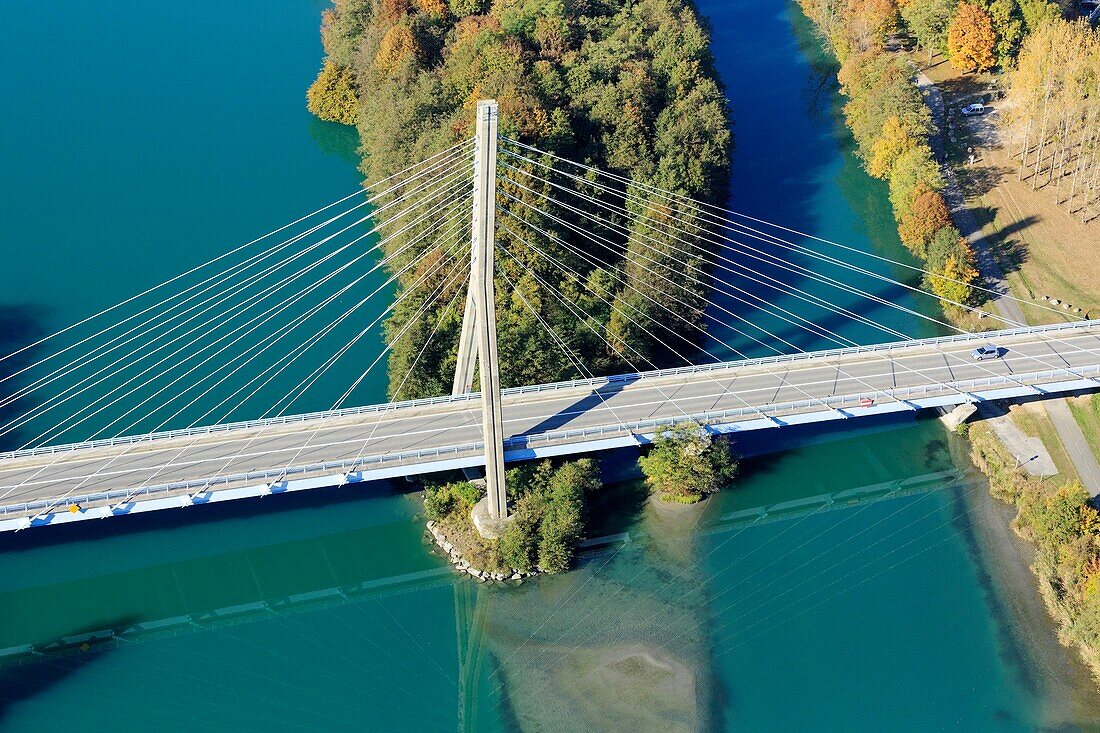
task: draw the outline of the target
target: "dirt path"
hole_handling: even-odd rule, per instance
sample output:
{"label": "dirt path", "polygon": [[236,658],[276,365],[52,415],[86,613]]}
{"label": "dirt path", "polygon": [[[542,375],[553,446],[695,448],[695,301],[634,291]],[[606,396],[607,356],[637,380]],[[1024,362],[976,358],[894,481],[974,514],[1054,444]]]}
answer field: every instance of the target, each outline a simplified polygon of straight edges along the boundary
{"label": "dirt path", "polygon": [[979,225],[966,201],[956,176],[950,166],[942,162],[945,158],[944,146],[941,137],[945,124],[945,106],[942,94],[932,80],[922,72],[917,72],[916,81],[931,111],[938,131],[932,141],[933,149],[941,163],[941,169],[946,185],[944,191],[955,224],[970,243],[977,257],[979,270],[987,287],[996,292],[993,303],[1003,318],[1010,322],[1008,326],[1027,323],[1023,313],[1016,299],[1008,297],[1009,287],[1003,271],[993,254],[993,247]]}

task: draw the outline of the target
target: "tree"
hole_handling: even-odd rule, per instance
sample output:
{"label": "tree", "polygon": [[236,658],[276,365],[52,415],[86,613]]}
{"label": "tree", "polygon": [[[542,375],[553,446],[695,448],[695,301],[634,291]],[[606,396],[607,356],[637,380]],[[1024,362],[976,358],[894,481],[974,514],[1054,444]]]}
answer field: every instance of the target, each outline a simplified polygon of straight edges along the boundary
{"label": "tree", "polygon": [[966,257],[954,254],[948,256],[941,270],[937,272],[933,270],[928,277],[931,290],[939,297],[949,302],[948,307],[959,308],[954,304],[968,305],[973,296],[972,286],[978,278],[979,274],[973,263],[973,255],[968,245],[965,250]]}
{"label": "tree", "polygon": [[[473,106],[480,97],[498,99],[502,134],[551,152],[587,162],[623,177],[717,204],[725,199],[732,142],[729,111],[710,55],[707,31],[692,8],[679,0],[594,3],[463,0],[440,0],[338,0],[323,29],[326,51],[345,60],[357,88],[363,172],[372,184],[472,136]],[[538,272],[539,278],[498,259],[497,310],[502,387],[580,377],[576,363],[563,359],[552,330],[597,374],[621,372],[635,364],[673,363],[667,343],[682,351],[699,338],[709,284],[705,267],[713,244],[678,241],[669,216],[690,217],[690,210],[671,212],[663,219],[641,205],[619,219],[621,226],[600,233],[607,247],[588,240],[574,227],[575,216],[549,205],[535,194],[511,187],[510,194],[553,215],[533,221],[543,234],[497,232],[501,245]],[[424,273],[419,267],[399,269],[416,258],[439,262],[441,241],[414,238],[423,231],[415,227],[386,238],[385,253],[403,252],[389,268],[398,275],[399,297],[384,327],[394,343],[389,356],[390,393],[404,399],[445,393],[453,374],[463,299],[446,285],[453,268],[445,268],[422,283],[423,292],[444,289],[433,303],[406,290]],[[675,309],[673,315],[639,296],[637,318],[659,338],[635,340],[626,323],[611,324],[613,304],[625,303],[635,287]],[[569,275],[533,254],[528,241],[574,270]],[[500,209],[532,217],[525,204],[500,196]],[[584,282],[601,282],[600,299],[584,291]],[[699,257],[678,257],[676,251],[697,248]],[[628,263],[641,263],[664,276],[656,277]],[[605,339],[631,346],[609,351]],[[516,293],[503,280],[504,271],[516,286]],[[448,205],[438,217],[458,214]],[[571,295],[563,304],[554,292]],[[422,207],[409,216],[430,213]]]}
{"label": "tree", "polygon": [[354,126],[358,118],[358,100],[356,95],[350,70],[326,59],[317,78],[307,91],[307,109],[321,119]]}
{"label": "tree", "polygon": [[925,190],[938,191],[944,187],[938,164],[932,158],[931,150],[924,143],[904,151],[896,160],[889,179],[890,187],[889,197],[894,209],[896,220],[901,221],[906,217],[915,198]]}
{"label": "tree", "polygon": [[1062,12],[1059,5],[1048,0],[1020,0],[1019,5],[1022,17],[1028,34],[1035,32],[1039,27],[1046,23],[1058,21],[1062,19]]}
{"label": "tree", "polygon": [[583,536],[585,510],[588,496],[601,487],[598,464],[594,459],[582,459],[564,463],[556,467],[549,461],[524,464],[508,472],[509,489],[515,499],[514,517],[501,537],[498,545],[503,563],[525,573],[537,566],[547,573],[565,572],[571,564],[577,544]]}
{"label": "tree", "polygon": [[658,433],[649,452],[639,460],[649,488],[664,500],[688,503],[699,501],[707,494],[716,492],[734,476],[737,464],[731,457],[728,442],[723,438],[713,436],[697,423],[683,423]]}
{"label": "tree", "polygon": [[992,0],[988,4],[987,8],[991,18],[993,31],[996,37],[994,48],[997,65],[1004,67],[1010,64],[1015,57],[1024,35],[1024,21],[1017,0]]}
{"label": "tree", "polygon": [[416,6],[423,12],[429,15],[442,16],[448,11],[448,5],[446,0],[415,0]]}
{"label": "tree", "polygon": [[867,165],[867,172],[874,177],[881,179],[888,179],[893,169],[894,163],[902,154],[917,144],[917,139],[906,124],[896,114],[887,118],[879,137],[872,146],[870,158]]}
{"label": "tree", "polygon": [[913,35],[920,47],[928,52],[929,62],[937,53],[945,53],[947,49],[947,32],[948,26],[955,12],[955,0],[912,0],[901,8],[901,14],[909,31]]}
{"label": "tree", "polygon": [[928,245],[934,234],[951,223],[947,202],[940,193],[923,187],[921,191],[914,199],[906,214],[899,219],[898,230],[902,242],[919,256],[926,257]]}
{"label": "tree", "polygon": [[925,258],[929,266],[933,269],[942,269],[949,256],[954,255],[963,259],[967,259],[964,249],[970,247],[967,241],[953,225],[946,225],[933,234],[928,241]]}
{"label": "tree", "polygon": [[869,49],[881,47],[886,37],[897,30],[898,7],[895,0],[849,0],[848,12],[849,28],[848,35],[851,48],[855,51],[865,51]]}
{"label": "tree", "polygon": [[993,29],[992,19],[989,13],[978,5],[962,2],[959,6],[949,25],[947,37],[948,55],[953,66],[962,71],[966,72],[987,70],[995,64],[994,47],[997,39]]}
{"label": "tree", "polygon": [[374,60],[376,68],[384,74],[390,74],[407,59],[415,57],[417,49],[416,40],[410,27],[402,23],[391,27],[383,37]]}

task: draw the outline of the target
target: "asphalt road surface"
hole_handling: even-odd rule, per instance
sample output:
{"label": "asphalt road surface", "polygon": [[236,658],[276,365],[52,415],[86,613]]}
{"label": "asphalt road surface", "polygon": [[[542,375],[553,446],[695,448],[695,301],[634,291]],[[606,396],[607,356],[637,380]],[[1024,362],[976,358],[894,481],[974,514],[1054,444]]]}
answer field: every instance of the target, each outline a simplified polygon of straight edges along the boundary
{"label": "asphalt road surface", "polygon": [[[1006,351],[1002,358],[975,362],[968,353],[984,339],[825,357],[808,355],[786,363],[739,366],[707,372],[641,378],[633,382],[610,383],[595,390],[585,387],[506,395],[503,400],[504,436],[539,436],[579,428],[621,425],[657,417],[674,417],[742,409],[744,414],[724,420],[729,422],[825,408],[821,400],[916,386],[957,383],[994,376],[1022,375],[1045,370],[1100,366],[1100,325],[1087,325],[1079,330],[1003,337],[995,342]],[[50,454],[0,459],[0,506],[114,490],[132,491],[179,481],[189,481],[473,443],[481,440],[479,400],[395,408],[375,413],[303,421],[297,423],[148,441],[132,445],[86,448]],[[959,389],[943,386],[938,393],[959,393]],[[802,401],[802,407],[780,407],[784,403]]]}

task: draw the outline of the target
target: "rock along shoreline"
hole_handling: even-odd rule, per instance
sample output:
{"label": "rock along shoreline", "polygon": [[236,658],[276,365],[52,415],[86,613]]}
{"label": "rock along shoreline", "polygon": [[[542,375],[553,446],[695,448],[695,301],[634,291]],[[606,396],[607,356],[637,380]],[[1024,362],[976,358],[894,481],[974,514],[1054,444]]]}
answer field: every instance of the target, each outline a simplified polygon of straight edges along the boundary
{"label": "rock along shoreline", "polygon": [[524,572],[514,569],[509,573],[494,573],[482,570],[472,566],[461,554],[457,547],[448,540],[447,536],[437,525],[434,521],[429,520],[426,524],[427,530],[433,541],[447,556],[456,572],[467,574],[479,582],[498,581],[496,582],[514,581],[518,584],[525,579],[542,574],[541,570],[536,568],[534,571]]}

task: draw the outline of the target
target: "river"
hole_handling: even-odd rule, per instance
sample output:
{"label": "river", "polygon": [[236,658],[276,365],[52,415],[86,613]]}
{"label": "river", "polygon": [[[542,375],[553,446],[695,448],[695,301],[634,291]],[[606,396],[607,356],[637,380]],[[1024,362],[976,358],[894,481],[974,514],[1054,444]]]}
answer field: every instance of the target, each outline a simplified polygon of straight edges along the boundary
{"label": "river", "polygon": [[[1016,731],[1096,727],[1096,706],[1082,684],[1051,684],[1055,677],[1078,675],[1040,622],[1038,641],[1019,631],[1035,608],[1026,580],[1012,585],[1010,540],[990,541],[1000,513],[982,523],[982,479],[965,463],[965,448],[933,421],[883,422],[850,431],[791,432],[780,446],[761,438],[738,445],[747,457],[735,487],[696,509],[656,512],[643,504],[636,482],[608,486],[596,507],[593,534],[607,537],[569,574],[502,589],[456,579],[442,559],[428,552],[415,497],[379,487],[325,491],[0,536],[0,650],[108,629],[132,629],[111,640],[97,632],[83,652],[12,659],[0,667],[0,729],[14,731],[191,730],[914,730]],[[0,50],[6,108],[0,119],[0,218],[5,227],[0,292],[9,342],[56,329],[350,191],[358,184],[354,132],[309,118],[303,93],[319,64],[319,2],[75,3],[0,7],[10,38]],[[737,118],[732,203],[737,209],[896,259],[906,256],[895,235],[884,185],[861,173],[839,117],[833,75],[795,6],[775,0],[705,1],[700,6],[714,27],[714,51]],[[929,325],[887,309],[873,314],[911,335],[928,335]],[[856,341],[882,337],[838,320],[830,327]],[[832,345],[786,328],[802,348]],[[359,395],[380,401],[384,385],[376,379]],[[720,334],[734,349],[753,351],[734,334]],[[791,311],[811,314],[803,302],[780,300]],[[1055,661],[1037,670],[1036,648]]]}

